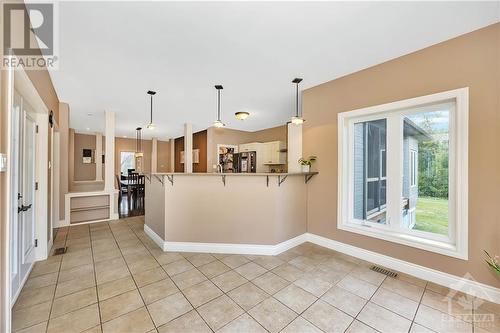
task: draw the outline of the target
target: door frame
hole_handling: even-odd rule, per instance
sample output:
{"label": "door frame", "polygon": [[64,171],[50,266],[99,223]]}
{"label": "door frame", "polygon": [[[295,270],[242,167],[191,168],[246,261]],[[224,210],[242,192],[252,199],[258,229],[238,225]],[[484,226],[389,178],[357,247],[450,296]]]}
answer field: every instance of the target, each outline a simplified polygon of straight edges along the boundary
{"label": "door frame", "polygon": [[[43,260],[48,257],[48,244],[46,241],[48,206],[49,203],[48,192],[48,117],[49,111],[24,69],[20,68],[15,70],[11,69],[6,70],[5,78],[2,82],[2,91],[6,97],[5,105],[7,112],[7,145],[8,149],[7,154],[9,162],[12,155],[11,139],[12,131],[12,110],[14,90],[16,90],[25,98],[35,111],[34,117],[38,130],[36,145],[37,160],[35,173],[38,184],[38,189],[35,196],[36,208],[35,213],[36,219],[36,237],[39,241],[36,250],[35,261]],[[4,252],[2,260],[6,261],[6,269],[3,273],[4,284],[2,288],[5,293],[2,293],[2,304],[6,305],[4,314],[6,321],[4,326],[8,332],[11,330],[11,311],[16,299],[18,295],[13,298],[11,294],[11,281],[10,277],[12,269],[10,259],[11,254],[10,250],[11,236],[11,218],[10,213],[12,205],[17,205],[17,198],[12,198],[10,183],[12,176],[10,161],[7,167],[7,189],[6,193],[7,211],[7,224],[5,230],[5,235],[6,241],[3,247]],[[29,272],[22,282],[18,292],[21,290],[29,274]]]}

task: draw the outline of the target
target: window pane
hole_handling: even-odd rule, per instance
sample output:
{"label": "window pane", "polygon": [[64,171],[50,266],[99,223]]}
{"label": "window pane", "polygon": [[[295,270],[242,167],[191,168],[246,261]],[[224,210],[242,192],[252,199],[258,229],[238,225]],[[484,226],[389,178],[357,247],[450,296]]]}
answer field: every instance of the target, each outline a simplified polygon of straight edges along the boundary
{"label": "window pane", "polygon": [[121,152],[121,173],[125,175],[129,174],[128,173],[128,169],[134,169],[135,167],[135,153],[133,152]]}
{"label": "window pane", "polygon": [[386,223],[385,215],[386,193],[386,119],[382,119],[372,121],[356,123],[354,126],[354,159],[353,164],[354,184],[354,218],[379,223]]}
{"label": "window pane", "polygon": [[440,109],[434,106],[431,111],[425,111],[413,115],[405,116],[404,121],[403,152],[403,220],[407,228],[445,235],[448,235],[448,196],[449,180],[448,176],[449,160],[449,106],[444,106]]}

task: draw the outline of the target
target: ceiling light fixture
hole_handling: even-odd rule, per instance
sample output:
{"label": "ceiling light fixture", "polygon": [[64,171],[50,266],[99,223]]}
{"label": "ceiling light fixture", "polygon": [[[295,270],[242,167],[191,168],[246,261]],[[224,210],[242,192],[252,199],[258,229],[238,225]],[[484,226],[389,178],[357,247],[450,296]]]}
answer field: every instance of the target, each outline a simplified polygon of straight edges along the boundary
{"label": "ceiling light fixture", "polygon": [[221,85],[215,85],[215,87],[217,91],[217,120],[213,122],[214,127],[221,128],[225,126],[225,125],[221,120],[221,112],[220,97],[221,91],[223,88],[223,86]]}
{"label": "ceiling light fixture", "polygon": [[235,112],[235,117],[239,120],[244,120],[248,118],[249,114],[250,113],[245,111]]}
{"label": "ceiling light fixture", "polygon": [[147,128],[151,130],[155,128],[155,126],[153,123],[152,117],[153,113],[153,97],[156,93],[157,92],[153,91],[150,90],[146,93],[150,95],[150,122],[147,126]]}
{"label": "ceiling light fixture", "polygon": [[137,127],[136,130],[136,148],[135,157],[141,157],[143,156],[142,147],[142,129],[141,127]]}
{"label": "ceiling light fixture", "polygon": [[296,125],[300,125],[301,124],[305,121],[299,113],[299,84],[302,80],[302,78],[296,78],[292,80],[292,83],[296,84],[296,110],[295,117],[294,115],[291,119],[291,123]]}

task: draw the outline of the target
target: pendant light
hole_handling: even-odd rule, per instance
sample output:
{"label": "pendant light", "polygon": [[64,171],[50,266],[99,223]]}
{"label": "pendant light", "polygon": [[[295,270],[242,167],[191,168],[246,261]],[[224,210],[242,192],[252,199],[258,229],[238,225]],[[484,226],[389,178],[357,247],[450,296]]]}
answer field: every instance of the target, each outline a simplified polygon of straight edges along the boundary
{"label": "pendant light", "polygon": [[156,127],[155,126],[153,123],[152,117],[153,113],[153,96],[157,93],[154,91],[149,90],[147,93],[149,96],[150,94],[150,122],[147,126],[148,129],[152,130]]}
{"label": "pendant light", "polygon": [[296,78],[292,80],[292,83],[296,84],[296,110],[295,117],[294,115],[291,119],[291,123],[297,125],[303,124],[304,120],[300,114],[299,113],[299,84],[302,80],[302,78]]}
{"label": "pendant light", "polygon": [[136,130],[136,149],[135,156],[136,158],[141,157],[143,156],[142,147],[142,129],[141,127],[137,127]]}
{"label": "pendant light", "polygon": [[217,120],[213,122],[214,127],[221,128],[225,126],[225,125],[221,120],[221,112],[220,97],[221,91],[223,88],[223,86],[221,85],[215,85],[215,87],[217,91]]}

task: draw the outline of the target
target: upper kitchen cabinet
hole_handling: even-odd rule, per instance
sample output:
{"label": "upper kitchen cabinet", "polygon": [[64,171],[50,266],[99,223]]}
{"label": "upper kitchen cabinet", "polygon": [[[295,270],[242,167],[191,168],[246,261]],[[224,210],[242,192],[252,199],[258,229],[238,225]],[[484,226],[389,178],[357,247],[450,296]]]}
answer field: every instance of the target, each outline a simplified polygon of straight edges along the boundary
{"label": "upper kitchen cabinet", "polygon": [[263,164],[270,165],[281,165],[287,163],[286,158],[286,143],[282,141],[273,141],[271,142],[267,142],[262,144],[262,158]]}

